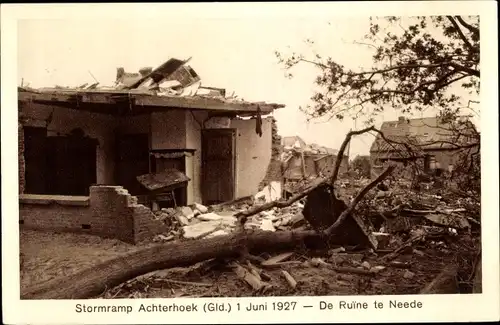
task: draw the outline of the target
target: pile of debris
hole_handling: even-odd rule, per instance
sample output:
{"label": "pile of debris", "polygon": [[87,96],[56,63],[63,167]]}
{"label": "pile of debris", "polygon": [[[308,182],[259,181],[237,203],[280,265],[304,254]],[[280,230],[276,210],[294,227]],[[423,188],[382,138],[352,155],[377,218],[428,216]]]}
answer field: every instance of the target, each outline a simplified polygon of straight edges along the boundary
{"label": "pile of debris", "polygon": [[[455,197],[451,194],[437,195],[427,191],[425,193],[412,191],[405,180],[380,185],[378,190],[367,194],[364,201],[357,206],[356,213],[362,215],[378,242],[378,248],[387,249],[401,243],[401,235],[418,229],[433,232],[439,229],[446,229],[450,235],[456,235],[460,232],[470,232],[471,229],[478,230],[480,225],[479,203],[467,198]],[[156,212],[155,216],[170,227],[169,233],[157,236],[155,241],[169,241],[180,238],[189,239],[198,239],[226,235],[238,230],[238,220],[235,215],[266,202],[257,200],[256,197],[236,203],[223,204],[207,207],[197,203],[189,206],[165,209]],[[247,219],[242,227],[246,230],[278,231],[301,230],[310,229],[310,225],[305,221],[303,212],[305,200],[299,200],[286,207],[280,208],[276,207],[254,214]],[[369,180],[362,179],[358,180],[339,180],[339,197],[348,202],[352,199],[354,193],[367,184]]]}
{"label": "pile of debris", "polygon": [[187,206],[175,208],[162,209],[154,213],[155,217],[164,222],[170,229],[167,234],[161,234],[155,237],[153,241],[170,241],[181,238],[192,239],[208,238],[217,236],[226,235],[233,231],[236,227],[237,221],[233,213],[222,212],[218,213],[211,212],[206,206],[196,203],[191,206]]}
{"label": "pile of debris", "polygon": [[[303,273],[311,274],[311,267],[325,274],[335,274],[337,285],[343,282],[342,278],[351,276],[370,277],[372,289],[364,288],[365,292],[373,291],[379,293],[418,293],[427,284],[427,290],[438,292],[468,292],[472,290],[472,274],[476,269],[480,258],[478,254],[480,243],[480,214],[479,203],[470,198],[459,197],[448,191],[441,190],[439,194],[430,189],[424,192],[412,190],[408,180],[388,180],[366,196],[364,200],[357,206],[355,212],[369,227],[371,236],[375,238],[377,245],[376,249],[350,243],[331,247],[325,252],[315,253],[310,250],[306,253],[288,252],[272,256],[268,254],[257,256],[248,255],[244,261],[228,261],[226,266],[256,294],[285,294],[272,283],[278,281],[297,294],[296,288],[305,287]],[[269,203],[257,196],[245,200],[207,207],[199,204],[175,209],[163,209],[158,217],[172,224],[172,233],[167,236],[160,235],[158,240],[197,239],[228,235],[243,229],[270,232],[307,230],[313,228],[304,215],[307,198],[296,201],[285,207],[274,207],[249,216],[241,227],[236,214]],[[370,183],[369,179],[339,179],[338,196],[349,202],[357,191]],[[384,287],[384,278],[397,273],[406,283],[399,284],[397,289],[391,291]],[[452,286],[441,288],[442,282],[430,284],[438,276],[455,279]],[[342,289],[352,295],[357,291],[346,286]],[[419,277],[422,283],[416,286],[415,279]],[[292,260],[293,256],[302,258]]]}
{"label": "pile of debris", "polygon": [[[227,235],[238,230],[238,220],[235,216],[238,212],[245,211],[251,206],[251,202],[247,201],[236,205],[220,205],[207,207],[201,204],[196,203],[191,206],[187,206],[175,208],[164,208],[154,213],[155,218],[164,222],[167,226],[169,230],[166,234],[157,235],[153,240],[156,242],[164,242],[179,239],[199,239]],[[307,229],[302,212],[304,205],[300,202],[296,202],[289,207],[283,208],[274,208],[268,211],[264,211],[251,217],[244,223],[243,228],[247,230],[252,229],[258,229],[264,231],[282,231],[294,229],[301,230]]]}

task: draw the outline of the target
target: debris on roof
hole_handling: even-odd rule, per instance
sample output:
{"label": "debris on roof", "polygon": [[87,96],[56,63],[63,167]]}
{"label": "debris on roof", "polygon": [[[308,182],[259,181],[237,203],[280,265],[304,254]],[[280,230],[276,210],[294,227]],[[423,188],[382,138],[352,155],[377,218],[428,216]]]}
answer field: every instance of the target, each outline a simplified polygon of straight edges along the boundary
{"label": "debris on roof", "polygon": [[63,105],[74,104],[81,108],[86,105],[99,104],[121,104],[126,103],[131,107],[137,106],[144,107],[175,107],[189,109],[200,109],[228,111],[254,115],[259,111],[263,114],[269,114],[275,109],[285,107],[281,104],[260,102],[249,102],[238,98],[232,94],[226,97],[226,90],[222,88],[203,86],[199,75],[192,67],[185,64],[191,59],[183,60],[172,58],[155,68],[145,67],[134,73],[126,72],[124,67],[118,67],[114,86],[102,86],[97,82],[91,85],[85,84],[75,88],[56,86],[52,88],[29,89],[25,87],[18,87],[19,101],[31,101],[41,103],[59,103]]}

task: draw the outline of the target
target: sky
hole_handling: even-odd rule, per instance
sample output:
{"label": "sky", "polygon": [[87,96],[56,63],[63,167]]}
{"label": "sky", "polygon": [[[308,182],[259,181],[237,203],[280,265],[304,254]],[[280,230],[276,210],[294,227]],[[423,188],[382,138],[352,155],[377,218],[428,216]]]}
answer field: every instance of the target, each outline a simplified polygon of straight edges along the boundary
{"label": "sky", "polygon": [[[124,67],[127,72],[137,72],[139,68],[147,66],[155,67],[172,57],[183,59],[192,58],[189,63],[200,76],[203,85],[224,88],[249,101],[262,101],[285,104],[285,108],[277,110],[274,115],[278,123],[278,133],[283,136],[298,135],[307,142],[338,149],[349,130],[363,127],[362,123],[350,120],[307,121],[307,116],[298,109],[311,103],[310,97],[313,93],[313,82],[319,71],[313,65],[301,64],[292,70],[294,76],[291,80],[285,77],[285,72],[274,54],[276,50],[286,54],[293,51],[312,56],[315,51],[351,68],[367,67],[371,66],[371,52],[367,47],[353,43],[362,39],[368,30],[368,17],[261,17],[215,18],[181,15],[175,19],[142,19],[138,17],[118,19],[27,19],[18,21],[18,84],[24,83],[33,87],[74,86],[94,82],[92,75],[103,85],[112,85],[115,79],[117,67]],[[373,137],[367,134],[354,138],[351,143],[350,152],[351,159],[358,154],[368,154]],[[378,127],[383,120],[396,120],[399,114],[388,107],[375,123]],[[315,43],[312,47],[306,43],[305,39],[312,39]],[[427,111],[422,117],[435,115],[434,111]]]}

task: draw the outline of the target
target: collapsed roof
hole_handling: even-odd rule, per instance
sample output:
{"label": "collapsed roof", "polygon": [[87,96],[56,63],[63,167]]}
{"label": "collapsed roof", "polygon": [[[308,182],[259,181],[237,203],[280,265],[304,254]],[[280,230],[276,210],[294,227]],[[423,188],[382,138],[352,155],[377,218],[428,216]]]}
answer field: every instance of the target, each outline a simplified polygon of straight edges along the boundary
{"label": "collapsed roof", "polygon": [[233,96],[226,96],[226,89],[201,86],[201,79],[194,69],[186,64],[189,60],[182,60],[172,58],[155,69],[147,67],[140,69],[138,73],[127,73],[123,67],[117,68],[117,76],[114,87],[99,86],[98,82],[91,85],[85,84],[76,88],[61,87],[33,89],[18,87],[19,102],[31,102],[72,108],[114,115],[141,114],[175,108],[198,110],[207,110],[245,115],[268,114],[279,108],[285,107],[281,104],[261,102],[248,102]]}

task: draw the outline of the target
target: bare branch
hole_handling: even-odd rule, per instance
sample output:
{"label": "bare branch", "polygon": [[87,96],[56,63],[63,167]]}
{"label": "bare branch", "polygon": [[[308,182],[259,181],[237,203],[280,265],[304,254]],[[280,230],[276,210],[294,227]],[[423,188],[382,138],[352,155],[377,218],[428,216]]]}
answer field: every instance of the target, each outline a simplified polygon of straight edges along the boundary
{"label": "bare branch", "polygon": [[337,154],[334,171],[333,171],[330,182],[333,185],[337,178],[346,147],[350,141],[352,136],[357,135],[358,135],[371,131],[375,129],[372,125],[371,127],[356,131],[350,131],[346,136]]}
{"label": "bare branch", "polygon": [[309,63],[315,65],[324,69],[328,69],[331,68],[326,65],[322,63],[309,60],[301,58],[297,61],[302,62]]}
{"label": "bare branch", "polygon": [[362,45],[369,47],[371,47],[375,49],[376,51],[377,49],[377,47],[375,45],[363,42],[355,41],[353,41],[353,44]]}
{"label": "bare branch", "polygon": [[384,170],[378,177],[363,188],[356,196],[352,201],[346,210],[344,210],[335,222],[331,226],[324,230],[324,234],[327,236],[331,236],[334,232],[343,222],[354,210],[356,206],[370,190],[374,187],[384,179],[391,173],[392,173],[396,166],[395,165],[391,165]]}
{"label": "bare branch", "polygon": [[423,147],[435,144],[446,144],[450,145],[454,147],[454,149],[464,149],[471,148],[475,147],[479,145],[477,142],[466,144],[460,145],[456,143],[450,141],[442,140],[436,140],[438,141],[434,141],[417,144],[417,146],[419,146]]}
{"label": "bare branch", "polygon": [[473,52],[475,51],[474,47],[472,45],[463,33],[461,29],[453,17],[454,16],[447,16],[448,20],[451,22],[457,33],[469,49],[470,50]]}
{"label": "bare branch", "polygon": [[[240,221],[243,224],[249,216],[268,210],[274,207],[283,208],[289,206],[293,203],[305,197],[314,190],[314,189],[327,182],[326,178],[321,177],[316,179],[306,188],[299,193],[296,194],[287,200],[279,200],[273,201],[257,206],[245,211],[240,212],[235,215]],[[371,131],[376,131],[382,133],[373,126],[370,127],[356,131],[351,131],[347,134],[337,155],[335,166],[330,181],[332,185],[337,178],[344,153],[348,143],[353,135],[359,135]]]}
{"label": "bare branch", "polygon": [[464,20],[462,17],[457,15],[457,16],[454,17],[459,21],[459,23],[462,25],[470,31],[475,34],[479,35],[480,31],[479,32],[479,28],[477,28],[466,22]]}

